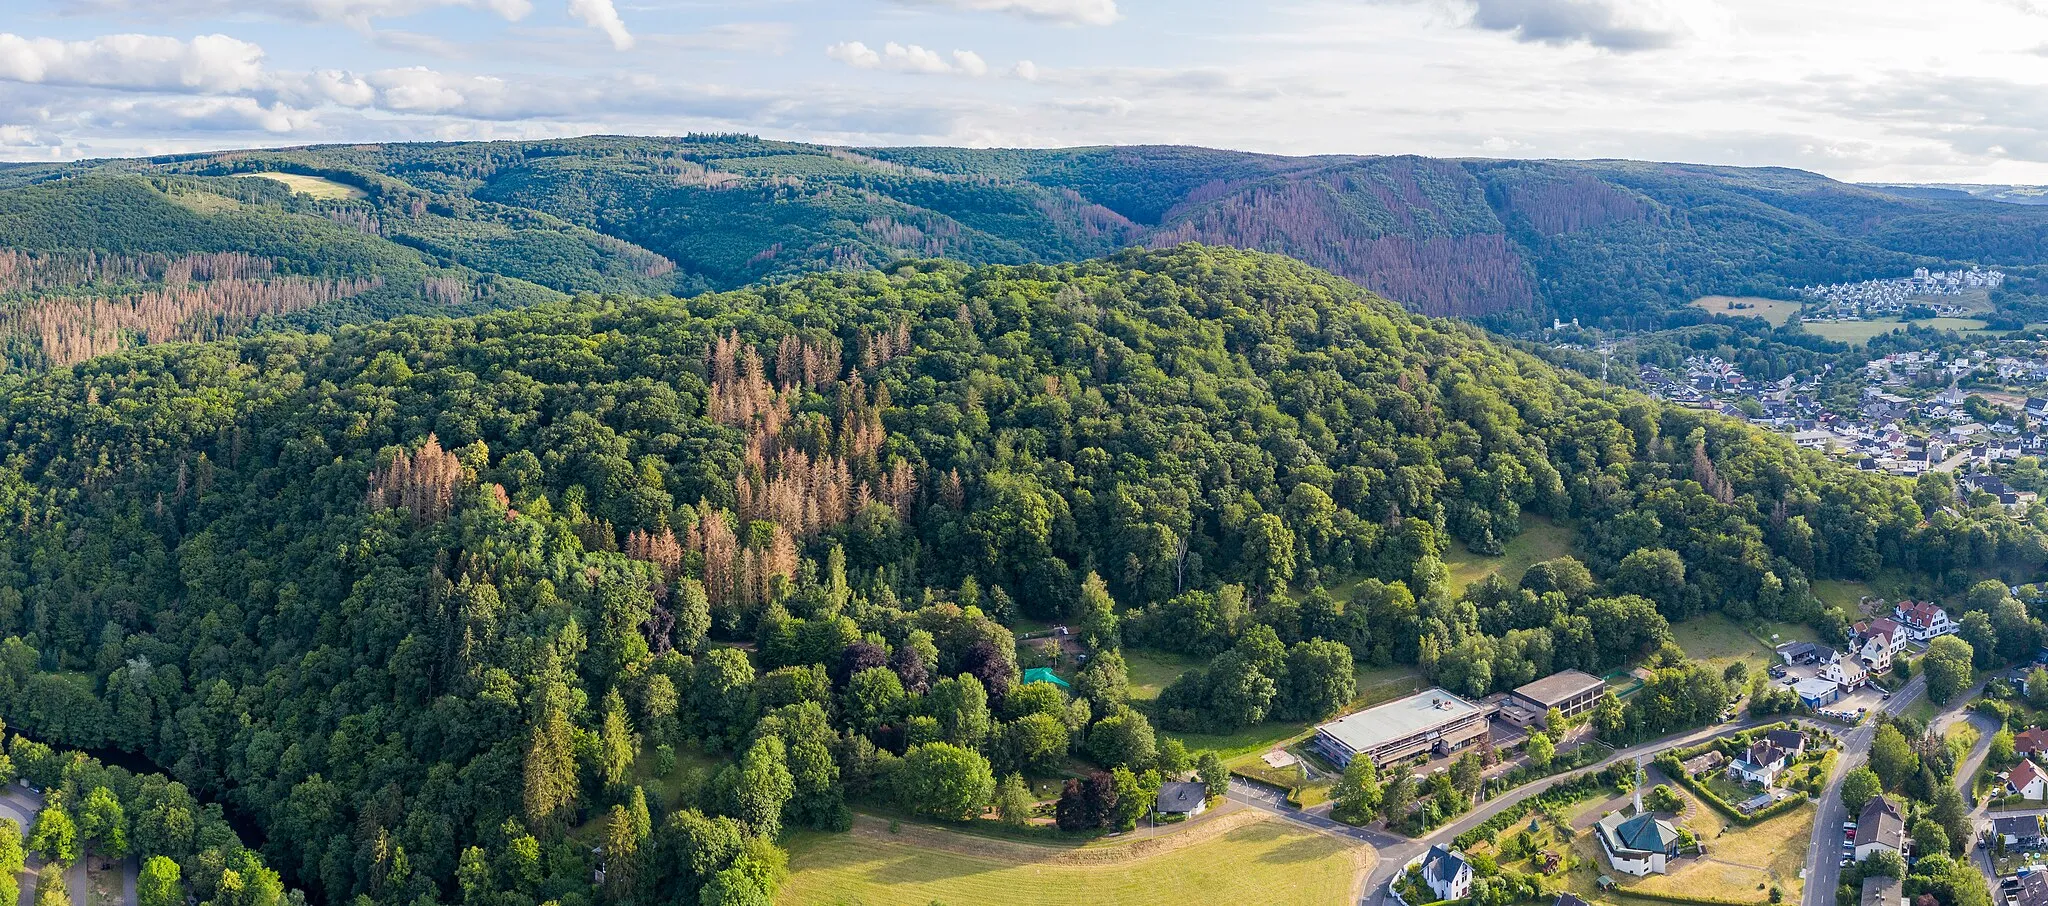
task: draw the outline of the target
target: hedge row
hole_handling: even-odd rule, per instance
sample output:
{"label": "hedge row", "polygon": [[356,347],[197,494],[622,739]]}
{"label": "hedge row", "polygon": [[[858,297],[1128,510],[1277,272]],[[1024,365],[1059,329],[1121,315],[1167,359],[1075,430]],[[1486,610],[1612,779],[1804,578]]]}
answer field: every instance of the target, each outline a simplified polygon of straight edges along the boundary
{"label": "hedge row", "polygon": [[1631,888],[1619,889],[1622,894],[1629,897],[1683,904],[1697,904],[1697,906],[1769,906],[1768,900],[1741,900],[1668,893]]}
{"label": "hedge row", "polygon": [[1685,772],[1674,759],[1659,758],[1659,763],[1673,779],[1697,797],[1733,821],[1744,826],[1753,825],[1793,810],[1806,802],[1805,797],[1796,795],[1786,798],[1753,813],[1745,814]]}
{"label": "hedge row", "polygon": [[1490,840],[1504,830],[1520,821],[1531,812],[1548,805],[1569,805],[1583,800],[1599,792],[1614,780],[1609,776],[1611,768],[1599,771],[1590,771],[1579,776],[1558,782],[1546,790],[1494,815],[1485,822],[1465,832],[1454,839],[1453,846],[1463,851],[1482,841]]}

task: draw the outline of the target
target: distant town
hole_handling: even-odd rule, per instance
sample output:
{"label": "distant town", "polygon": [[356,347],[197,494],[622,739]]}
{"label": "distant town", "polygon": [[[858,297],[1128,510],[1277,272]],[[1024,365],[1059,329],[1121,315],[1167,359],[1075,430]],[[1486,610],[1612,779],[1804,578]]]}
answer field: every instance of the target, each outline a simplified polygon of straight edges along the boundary
{"label": "distant town", "polygon": [[1810,304],[1800,318],[1807,322],[1863,319],[1901,315],[1914,305],[1928,308],[1934,316],[1953,316],[1965,313],[1964,308],[1952,302],[1938,301],[1943,297],[1956,297],[1975,289],[1994,289],[2003,285],[2006,276],[2002,271],[1971,268],[1967,270],[1931,271],[1925,267],[1916,269],[1911,277],[1868,280],[1860,282],[1800,287],[1796,292]]}

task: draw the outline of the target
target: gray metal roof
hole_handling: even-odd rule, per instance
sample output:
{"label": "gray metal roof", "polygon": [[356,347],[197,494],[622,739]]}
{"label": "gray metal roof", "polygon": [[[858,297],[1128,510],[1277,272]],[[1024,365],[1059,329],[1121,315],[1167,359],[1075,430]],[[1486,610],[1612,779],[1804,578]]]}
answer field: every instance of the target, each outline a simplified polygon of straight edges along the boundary
{"label": "gray metal roof", "polygon": [[1170,781],[1162,784],[1158,794],[1156,808],[1162,814],[1185,814],[1191,812],[1205,801],[1206,793],[1206,785],[1200,782],[1186,782]]}
{"label": "gray metal roof", "polygon": [[1366,751],[1392,741],[1408,737],[1432,728],[1484,712],[1480,707],[1441,689],[1433,688],[1423,692],[1358,712],[1321,725],[1318,729],[1339,741],[1355,752]]}
{"label": "gray metal roof", "polygon": [[1549,707],[1558,705],[1587,691],[1604,687],[1604,682],[1598,678],[1577,670],[1564,670],[1516,688],[1514,694]]}

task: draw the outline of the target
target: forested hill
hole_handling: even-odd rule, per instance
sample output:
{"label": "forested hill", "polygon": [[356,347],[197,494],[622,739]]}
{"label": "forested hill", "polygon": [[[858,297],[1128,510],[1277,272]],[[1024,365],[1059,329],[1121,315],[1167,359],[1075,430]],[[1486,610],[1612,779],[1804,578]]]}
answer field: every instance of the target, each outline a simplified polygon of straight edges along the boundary
{"label": "forested hill", "polygon": [[[237,251],[274,258],[287,273],[360,273],[304,246],[332,238],[337,227],[361,233],[347,242],[385,260],[385,293],[430,306],[450,301],[488,305],[529,301],[515,286],[564,292],[697,293],[832,268],[884,265],[904,257],[945,257],[977,264],[1084,260],[1134,245],[1166,247],[1190,240],[1287,254],[1354,280],[1415,310],[1516,328],[1560,317],[1644,327],[1704,293],[1784,295],[1790,286],[1900,274],[1921,263],[2048,264],[2048,210],[1959,197],[1919,197],[1836,182],[1808,172],[1617,161],[1559,162],[1336,156],[1296,158],[1182,147],[1112,147],[1057,150],[845,149],[724,135],[675,138],[605,137],[506,143],[356,145],[0,168],[0,246],[67,253]],[[147,186],[232,228],[185,236],[137,200]],[[225,176],[297,173],[315,197]],[[64,206],[64,197],[119,196],[119,205]],[[357,315],[403,310],[394,300],[376,300]],[[121,289],[116,281],[68,294],[102,296]]]}
{"label": "forested hill", "polygon": [[[225,798],[267,832],[266,859],[330,903],[764,903],[779,873],[778,828],[845,826],[849,801],[953,821],[979,813],[1001,775],[1062,776],[1072,756],[1113,770],[1117,790],[1190,765],[1154,728],[1232,730],[1276,716],[1313,721],[1350,701],[1353,663],[1412,664],[1449,687],[1479,695],[1570,666],[1604,674],[1655,652],[1673,622],[1712,610],[1840,627],[1809,593],[1809,580],[1898,570],[1954,590],[1986,574],[2033,579],[2048,556],[2039,527],[1827,463],[1771,435],[1568,376],[1463,327],[1410,315],[1342,280],[1277,256],[1189,246],[1061,266],[978,267],[929,261],[684,300],[583,299],[457,320],[429,319],[114,353],[0,389],[0,701],[9,724],[53,742],[142,752],[205,796]],[[1577,528],[1575,556],[1542,565],[1517,587],[1488,582],[1454,595],[1441,557],[1453,541],[1494,552],[1533,514]],[[1719,671],[1670,669],[1645,693],[1601,732],[1652,734],[1717,713],[1726,697]],[[1021,686],[1012,624],[1068,621],[1097,653],[1068,699],[1047,683]],[[1140,710],[1129,707],[1118,645],[1157,646],[1213,659]],[[2001,646],[2039,643],[2026,611],[1995,613]],[[1084,829],[1125,819],[1062,807],[1060,826]],[[592,842],[605,846],[604,888],[592,889]]]}

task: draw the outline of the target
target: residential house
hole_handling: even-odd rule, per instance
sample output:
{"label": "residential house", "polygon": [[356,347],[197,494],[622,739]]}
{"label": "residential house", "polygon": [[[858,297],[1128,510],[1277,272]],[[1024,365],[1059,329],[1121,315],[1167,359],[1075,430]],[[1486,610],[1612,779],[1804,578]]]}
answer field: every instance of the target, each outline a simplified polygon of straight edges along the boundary
{"label": "residential house", "polygon": [[1640,812],[1633,817],[1624,819],[1620,812],[1613,812],[1600,819],[1594,827],[1613,870],[1640,877],[1652,873],[1666,873],[1669,869],[1669,861],[1677,856],[1679,851],[1679,837],[1676,828],[1669,822],[1647,812]]}
{"label": "residential house", "polygon": [[1882,795],[1872,798],[1864,807],[1858,823],[1854,856],[1857,861],[1863,861],[1880,850],[1889,851],[1904,856],[1905,844],[1905,823],[1898,805]]}
{"label": "residential house", "polygon": [[1460,900],[1469,896],[1474,875],[1471,865],[1460,853],[1436,844],[1410,866],[1419,866],[1423,880],[1438,900]]}
{"label": "residential house", "polygon": [[[2033,871],[2018,878],[2009,903],[2013,906],[2048,906],[2048,871]],[[2016,882],[2008,881],[2008,885]]]}
{"label": "residential house", "polygon": [[1906,901],[1901,881],[1888,876],[1874,875],[1863,880],[1861,884],[1860,906],[1905,906]]}
{"label": "residential house", "polygon": [[2005,776],[2007,795],[2015,795],[2030,801],[2041,801],[2048,795],[2048,775],[2030,758],[2024,758]]}
{"label": "residential house", "polygon": [[2048,753],[2048,729],[2032,728],[2014,735],[2015,751],[2024,757],[2039,758]]}
{"label": "residential house", "polygon": [[1955,633],[1957,627],[1944,609],[1930,602],[1904,602],[1895,607],[1894,617],[1906,630],[1910,639],[1924,643],[1937,636]]}
{"label": "residential house", "polygon": [[1868,680],[1868,674],[1859,660],[1842,658],[1837,656],[1822,664],[1817,674],[1819,679],[1835,683],[1845,692],[1851,691],[1864,685]]}
{"label": "residential house", "polygon": [[1729,767],[1729,775],[1733,778],[1766,786],[1772,786],[1779,775],[1791,762],[1791,753],[1765,738],[1754,742],[1734,758]]}
{"label": "residential house", "polygon": [[1881,618],[1855,624],[1855,637],[1852,650],[1867,673],[1871,675],[1882,675],[1890,671],[1894,656],[1903,651],[1907,640],[1906,632],[1896,620],[1889,618]]}
{"label": "residential house", "polygon": [[2034,815],[2022,815],[1995,818],[1993,822],[1994,833],[2005,845],[2008,849],[2037,850],[2041,848],[2043,840],[2040,818]]}
{"label": "residential house", "polygon": [[1155,814],[1162,818],[1175,816],[1191,818],[1202,814],[1206,809],[1206,785],[1200,782],[1167,781],[1160,786],[1155,806]]}

